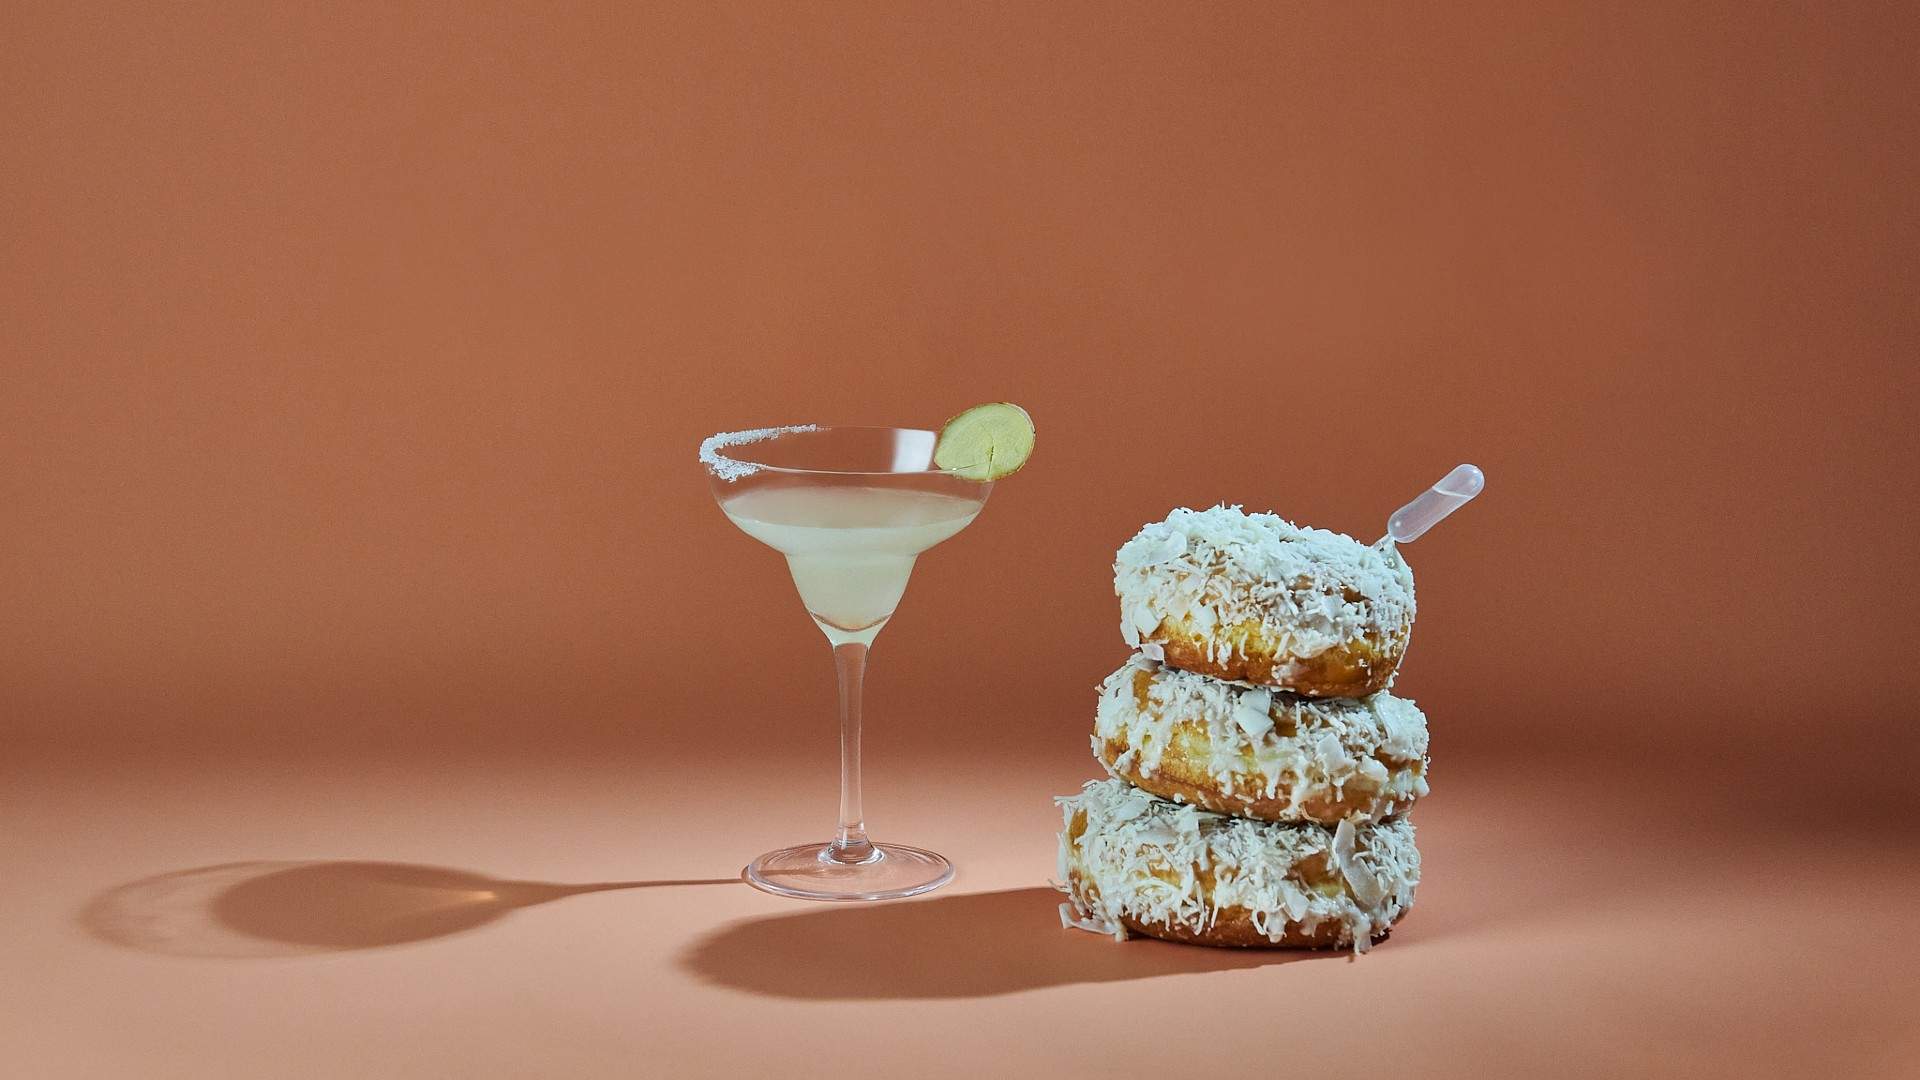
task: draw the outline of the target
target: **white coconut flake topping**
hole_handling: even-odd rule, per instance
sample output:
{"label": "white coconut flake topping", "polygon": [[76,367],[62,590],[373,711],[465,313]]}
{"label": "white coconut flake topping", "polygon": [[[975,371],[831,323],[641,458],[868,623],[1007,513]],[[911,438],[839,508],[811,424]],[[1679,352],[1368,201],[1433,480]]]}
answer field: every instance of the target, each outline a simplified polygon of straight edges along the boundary
{"label": "white coconut flake topping", "polygon": [[1274,722],[1271,715],[1272,693],[1262,688],[1243,692],[1235,705],[1232,719],[1251,739],[1259,739],[1274,728]]}
{"label": "white coconut flake topping", "polygon": [[1121,603],[1123,637],[1136,647],[1153,633],[1163,619],[1193,618],[1201,629],[1256,621],[1295,658],[1310,658],[1371,631],[1394,630],[1410,622],[1415,612],[1412,572],[1393,546],[1371,547],[1336,532],[1297,526],[1271,513],[1245,513],[1239,506],[1218,506],[1206,510],[1176,509],[1163,521],[1147,525],[1117,551],[1114,586]]}
{"label": "white coconut flake topping", "polygon": [[755,463],[737,460],[720,453],[726,448],[770,439],[789,434],[820,430],[817,425],[791,425],[786,426],[717,433],[704,440],[699,449],[699,461],[717,477],[732,482],[759,471],[763,466]]}
{"label": "white coconut flake topping", "polygon": [[[1125,937],[1123,915],[1139,922],[1206,932],[1224,908],[1240,907],[1250,911],[1255,928],[1277,944],[1292,926],[1307,934],[1329,920],[1339,926],[1338,942],[1364,952],[1375,933],[1388,927],[1412,904],[1421,871],[1412,824],[1402,817],[1360,827],[1344,821],[1337,832],[1315,825],[1272,824],[1210,813],[1146,795],[1117,780],[1090,781],[1079,794],[1055,799],[1063,813],[1059,867],[1071,907],[1061,913],[1064,924]],[[1311,866],[1331,867],[1340,875],[1339,888],[1327,889]],[[1086,827],[1077,839],[1070,834],[1078,813],[1086,814]]]}
{"label": "white coconut flake topping", "polygon": [[1333,857],[1355,899],[1364,907],[1376,907],[1384,898],[1384,892],[1373,871],[1358,857],[1358,832],[1351,820],[1341,820],[1335,830],[1332,848]]}
{"label": "white coconut flake topping", "polygon": [[[1363,820],[1387,816],[1427,794],[1428,733],[1424,714],[1410,701],[1382,692],[1360,699],[1313,699],[1182,671],[1148,659],[1144,648],[1101,683],[1092,742],[1096,758],[1104,760],[1103,748],[1109,741],[1127,748],[1107,769],[1119,779],[1155,776],[1180,727],[1189,730],[1183,742],[1190,749],[1204,740],[1206,760],[1194,762],[1204,768],[1223,798],[1238,805],[1216,805],[1216,809],[1240,809],[1257,799],[1285,798],[1290,806],[1284,820],[1305,819],[1305,804],[1316,796],[1337,800],[1350,789],[1370,797],[1353,799],[1352,815]],[[1135,686],[1146,676],[1144,705]]]}

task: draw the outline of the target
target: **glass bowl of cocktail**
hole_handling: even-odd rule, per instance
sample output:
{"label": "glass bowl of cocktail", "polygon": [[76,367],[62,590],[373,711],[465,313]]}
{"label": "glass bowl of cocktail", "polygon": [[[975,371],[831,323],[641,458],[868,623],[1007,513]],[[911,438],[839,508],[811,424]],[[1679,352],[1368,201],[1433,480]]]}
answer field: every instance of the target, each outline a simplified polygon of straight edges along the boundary
{"label": "glass bowl of cocktail", "polygon": [[715,497],[727,517],[745,533],[785,556],[802,603],[831,646],[840,688],[841,800],[834,839],[784,848],[753,859],[742,875],[751,885],[776,894],[820,900],[876,900],[923,894],[952,880],[953,868],[944,857],[921,848],[869,841],[863,816],[860,767],[861,695],[868,648],[897,608],[919,555],[962,531],[980,513],[997,479],[1019,468],[1033,446],[1033,428],[1025,413],[1012,405],[979,406],[955,417],[941,432],[908,428],[796,426],[723,433],[707,439],[699,451]]}

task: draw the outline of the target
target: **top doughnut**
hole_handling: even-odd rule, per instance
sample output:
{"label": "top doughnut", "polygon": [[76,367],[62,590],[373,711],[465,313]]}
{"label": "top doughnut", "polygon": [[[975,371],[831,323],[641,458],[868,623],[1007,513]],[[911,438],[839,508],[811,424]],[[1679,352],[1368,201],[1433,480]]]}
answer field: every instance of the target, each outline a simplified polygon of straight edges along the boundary
{"label": "top doughnut", "polygon": [[1119,550],[1115,565],[1115,589],[1122,607],[1122,632],[1128,643],[1170,666],[1208,676],[1273,687],[1310,697],[1361,697],[1386,688],[1406,650],[1415,613],[1412,571],[1392,546],[1372,548],[1339,533],[1297,526],[1271,513],[1247,513],[1237,506],[1216,506],[1207,510],[1175,509],[1164,521],[1147,525]]}

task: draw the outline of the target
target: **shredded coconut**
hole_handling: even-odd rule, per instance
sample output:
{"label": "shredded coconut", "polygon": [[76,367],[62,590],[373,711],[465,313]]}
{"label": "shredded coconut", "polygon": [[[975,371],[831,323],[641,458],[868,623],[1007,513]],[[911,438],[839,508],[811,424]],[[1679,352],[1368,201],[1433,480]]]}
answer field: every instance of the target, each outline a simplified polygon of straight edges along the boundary
{"label": "shredded coconut", "polygon": [[[1377,932],[1391,925],[1412,903],[1421,871],[1412,824],[1404,818],[1358,826],[1344,821],[1336,832],[1317,825],[1274,824],[1210,813],[1145,794],[1115,779],[1088,782],[1080,794],[1055,798],[1063,813],[1058,872],[1072,909],[1062,911],[1063,923],[1126,937],[1123,916],[1145,923],[1205,932],[1223,909],[1238,907],[1250,911],[1255,928],[1277,944],[1292,926],[1307,934],[1330,920],[1339,926],[1338,942],[1364,952]],[[1087,821],[1079,837],[1073,835],[1075,816],[1084,813]],[[1338,876],[1329,888],[1328,868]]]}
{"label": "shredded coconut", "polygon": [[[1212,810],[1240,812],[1257,800],[1286,800],[1282,821],[1308,820],[1307,802],[1317,797],[1336,802],[1353,787],[1353,816],[1363,820],[1387,817],[1427,793],[1428,734],[1424,715],[1412,702],[1383,692],[1361,699],[1311,699],[1168,668],[1137,653],[1100,685],[1093,740],[1094,754],[1117,779],[1153,778],[1177,738],[1192,766],[1204,768],[1220,795]],[[1109,744],[1125,748],[1111,763],[1105,760]],[[1146,703],[1139,701],[1143,678]]]}
{"label": "shredded coconut", "polygon": [[1136,648],[1150,639],[1163,621],[1191,617],[1202,631],[1245,623],[1259,624],[1292,658],[1307,659],[1373,631],[1393,631],[1410,624],[1415,612],[1412,571],[1391,544],[1372,548],[1342,534],[1295,525],[1271,513],[1246,513],[1238,506],[1216,506],[1207,510],[1175,509],[1164,521],[1147,525],[1117,551],[1114,587],[1122,606],[1122,634]]}
{"label": "shredded coconut", "polygon": [[699,449],[699,461],[720,479],[732,482],[759,471],[764,466],[731,458],[719,452],[726,448],[766,440],[788,434],[820,430],[816,425],[792,425],[786,426],[718,433],[704,440]]}

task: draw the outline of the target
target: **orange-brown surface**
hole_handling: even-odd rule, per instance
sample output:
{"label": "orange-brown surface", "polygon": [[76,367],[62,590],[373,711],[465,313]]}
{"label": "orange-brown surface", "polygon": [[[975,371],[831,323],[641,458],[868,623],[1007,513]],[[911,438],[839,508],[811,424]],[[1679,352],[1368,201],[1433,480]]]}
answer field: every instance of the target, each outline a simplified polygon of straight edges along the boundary
{"label": "orange-brown surface", "polygon": [[[1418,814],[1426,872],[1417,903],[1390,938],[1356,961],[1341,954],[1206,949],[1062,930],[1049,887],[1057,823],[1046,796],[1071,789],[1090,764],[1072,751],[935,763],[889,752],[874,770],[870,803],[877,836],[918,842],[951,855],[961,869],[948,890],[920,900],[873,906],[806,904],[757,893],[732,879],[749,853],[825,832],[832,804],[830,765],[824,754],[794,772],[750,761],[727,771],[651,761],[640,743],[592,756],[453,754],[409,759],[236,757],[0,763],[0,1038],[9,1077],[738,1076],[774,1063],[793,1076],[1166,1075],[1191,1069],[1195,1053],[1275,1063],[1348,1062],[1391,1051],[1427,1077],[1910,1077],[1920,1038],[1910,1023],[1920,931],[1909,916],[1920,869],[1903,822],[1850,824],[1820,817],[1763,822],[1738,803],[1650,814],[1621,775],[1673,791],[1672,778],[1614,771],[1610,781],[1458,759]],[[1180,1039],[1132,1037],[1143,1025],[1179,1029]]]}
{"label": "orange-brown surface", "polygon": [[[1123,1035],[1206,1021],[1226,1056],[1349,1070],[1387,1050],[1429,1075],[1910,1075],[1917,675],[1905,620],[1920,581],[1914,538],[1920,115],[1912,5],[1466,3],[1373,10],[1295,5],[284,4],[237,5],[13,4],[0,41],[0,1074],[23,1077],[832,1075],[961,1073],[1192,1072],[1190,1042]],[[1107,569],[1115,546],[1174,505],[1230,500],[1372,539],[1392,508],[1463,459],[1487,469],[1488,494],[1412,547],[1421,616],[1397,684],[1432,720],[1435,792],[1418,810],[1429,884],[1393,939],[1363,961],[1242,956],[1059,932],[1048,895],[1055,794],[1090,775],[1091,686],[1124,655]],[[718,429],[794,421],[930,424],[985,399],[1018,400],[1039,423],[1038,451],[967,532],[926,557],[870,668],[871,809],[876,834],[954,855],[960,880],[930,900],[854,910],[787,904],[720,880],[765,847],[824,836],[833,797],[829,662],[779,563],[718,514],[692,455]],[[1278,1002],[1324,1008],[1301,1047],[1276,1041]]]}

